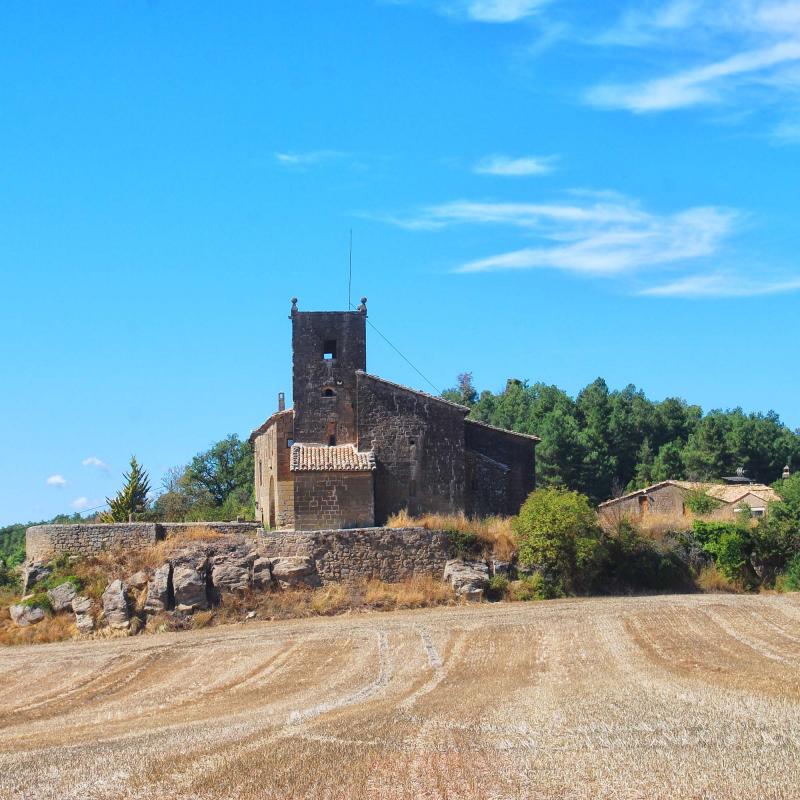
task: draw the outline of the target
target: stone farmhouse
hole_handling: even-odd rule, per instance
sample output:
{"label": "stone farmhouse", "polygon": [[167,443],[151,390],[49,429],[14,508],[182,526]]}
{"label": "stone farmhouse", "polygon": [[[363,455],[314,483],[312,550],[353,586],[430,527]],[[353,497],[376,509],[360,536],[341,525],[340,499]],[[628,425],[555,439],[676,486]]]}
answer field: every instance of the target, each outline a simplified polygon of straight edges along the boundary
{"label": "stone farmhouse", "polygon": [[686,504],[686,493],[700,489],[707,495],[717,501],[718,507],[708,516],[717,519],[733,519],[742,505],[748,506],[755,517],[765,516],[769,503],[780,499],[776,492],[769,486],[742,480],[738,476],[723,483],[713,483],[667,480],[604,502],[599,507],[600,513],[637,517],[655,513],[673,516],[682,516],[690,514]]}
{"label": "stone farmhouse", "polygon": [[535,449],[539,438],[505,430],[466,418],[469,408],[386,380],[366,372],[366,297],[355,311],[327,312],[301,312],[294,297],[291,309],[294,407],[286,410],[281,393],[277,411],[250,435],[255,457],[256,516],[266,528],[302,530],[361,528],[384,524],[389,516],[404,509],[413,515],[434,512],[474,515],[515,514],[535,485]]}

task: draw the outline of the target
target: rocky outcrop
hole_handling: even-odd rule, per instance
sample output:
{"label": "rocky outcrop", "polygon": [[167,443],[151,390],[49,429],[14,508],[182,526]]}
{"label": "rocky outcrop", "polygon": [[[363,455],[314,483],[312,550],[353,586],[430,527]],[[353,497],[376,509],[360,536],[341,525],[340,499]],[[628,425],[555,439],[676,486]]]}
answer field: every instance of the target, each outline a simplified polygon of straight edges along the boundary
{"label": "rocky outcrop", "polygon": [[313,559],[305,556],[277,558],[272,561],[272,577],[282,589],[291,588],[301,586],[319,586],[321,582]]}
{"label": "rocky outcrop", "polygon": [[446,563],[443,577],[445,581],[449,581],[456,594],[470,601],[477,601],[481,599],[485,590],[488,586],[489,580],[489,568],[485,562],[477,560],[453,559]]}
{"label": "rocky outcrop", "polygon": [[511,561],[496,559],[492,559],[491,564],[491,572],[493,576],[500,576],[510,578],[513,572],[513,562]]}
{"label": "rocky outcrop", "polygon": [[127,586],[121,580],[116,580],[108,585],[102,596],[102,601],[103,609],[106,621],[110,628],[117,630],[127,630],[130,626],[130,616],[126,594]]}
{"label": "rocky outcrop", "polygon": [[208,608],[209,604],[207,594],[206,567],[204,563],[200,569],[190,563],[181,563],[173,567],[172,577],[176,611],[189,612]]}
{"label": "rocky outcrop", "polygon": [[72,603],[77,593],[74,585],[70,582],[65,582],[52,589],[47,592],[53,611],[57,613],[63,611],[72,610]]}
{"label": "rocky outcrop", "polygon": [[33,586],[38,582],[48,577],[52,571],[44,562],[29,562],[20,568],[20,574],[23,594],[28,593]]}
{"label": "rocky outcrop", "polygon": [[271,588],[273,584],[272,573],[272,562],[269,558],[257,557],[253,563],[251,571],[251,580],[252,588],[258,590],[263,590]]}
{"label": "rocky outcrop", "polygon": [[9,609],[12,621],[19,627],[27,627],[35,624],[43,620],[45,615],[41,608],[29,606],[24,604],[11,605]]}
{"label": "rocky outcrop", "polygon": [[170,563],[166,563],[155,570],[147,585],[147,597],[143,607],[144,612],[150,614],[155,614],[168,609],[171,605],[171,585],[172,567]]}
{"label": "rocky outcrop", "polygon": [[92,605],[91,599],[83,596],[76,595],[71,602],[72,609],[75,614],[76,625],[80,633],[85,634],[91,633],[94,629],[94,620],[91,613]]}
{"label": "rocky outcrop", "polygon": [[137,590],[141,590],[148,585],[148,574],[144,571],[138,571],[128,578],[127,583],[129,586]]}
{"label": "rocky outcrop", "polygon": [[235,543],[223,548],[215,548],[216,552],[210,556],[211,579],[214,589],[219,592],[228,592],[243,591],[250,587],[252,578],[252,567],[257,557],[257,553],[245,542]]}

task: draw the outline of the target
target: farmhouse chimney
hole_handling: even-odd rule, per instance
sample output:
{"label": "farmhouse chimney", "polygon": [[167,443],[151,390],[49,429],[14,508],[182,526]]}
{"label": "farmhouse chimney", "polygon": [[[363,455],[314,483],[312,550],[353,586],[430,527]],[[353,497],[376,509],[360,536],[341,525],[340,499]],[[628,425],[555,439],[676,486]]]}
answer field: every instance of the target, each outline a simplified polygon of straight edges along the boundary
{"label": "farmhouse chimney", "polygon": [[281,412],[285,410],[285,392],[278,392],[278,411]]}

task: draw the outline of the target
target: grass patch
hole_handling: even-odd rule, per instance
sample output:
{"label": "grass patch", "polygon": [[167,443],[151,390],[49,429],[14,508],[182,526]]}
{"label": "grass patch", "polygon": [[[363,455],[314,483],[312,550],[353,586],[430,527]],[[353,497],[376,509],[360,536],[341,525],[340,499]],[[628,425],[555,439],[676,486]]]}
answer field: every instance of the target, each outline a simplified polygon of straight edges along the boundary
{"label": "grass patch", "polygon": [[713,563],[701,569],[696,578],[696,585],[702,592],[709,593],[739,593],[743,588],[727,577]]}
{"label": "grass patch", "polygon": [[412,517],[407,511],[401,511],[388,518],[386,525],[391,528],[414,527],[422,527],[429,530],[444,531],[452,538],[457,548],[461,546],[465,553],[482,550],[504,560],[510,560],[516,550],[516,542],[511,526],[511,518],[495,516],[484,518],[471,518],[463,514],[426,514]]}

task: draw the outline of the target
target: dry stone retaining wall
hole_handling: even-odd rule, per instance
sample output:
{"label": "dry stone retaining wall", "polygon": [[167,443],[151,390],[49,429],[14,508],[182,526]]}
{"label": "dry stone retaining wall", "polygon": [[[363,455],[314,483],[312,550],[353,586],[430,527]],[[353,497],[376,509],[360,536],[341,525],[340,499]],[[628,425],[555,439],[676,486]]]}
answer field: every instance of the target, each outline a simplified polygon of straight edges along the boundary
{"label": "dry stone retaining wall", "polygon": [[133,549],[152,545],[169,533],[181,530],[198,529],[232,535],[241,534],[253,536],[260,527],[258,523],[246,522],[136,523],[77,524],[65,525],[44,525],[28,528],[26,532],[26,556],[29,561],[45,560],[59,553],[68,553],[76,555],[86,555],[117,548]]}
{"label": "dry stone retaining wall", "polygon": [[340,530],[296,531],[265,531],[254,523],[120,523],[112,524],[45,525],[28,528],[26,539],[27,557],[29,561],[45,560],[63,552],[79,555],[87,555],[119,547],[134,548],[153,545],[168,533],[178,530],[203,528],[233,536],[258,534],[257,547],[259,554],[268,559],[303,557],[312,559],[320,579],[324,584],[350,580],[375,578],[388,582],[395,582],[414,575],[427,574],[441,577],[447,561],[455,556],[455,550],[446,533],[419,528],[390,528],[380,527]]}
{"label": "dry stone retaining wall", "polygon": [[110,523],[100,524],[46,525],[29,527],[26,532],[26,555],[28,560],[44,560],[60,553],[69,553],[77,555],[86,555],[119,547],[136,548],[154,544],[158,538],[158,526],[154,523]]}
{"label": "dry stone retaining wall", "polygon": [[414,575],[429,574],[441,577],[447,561],[455,556],[454,547],[445,533],[421,528],[392,528],[379,527],[345,530],[295,531],[259,531],[259,549],[266,558],[293,557],[309,557],[314,560],[318,574],[323,583],[334,583],[362,578],[375,578],[388,582],[395,582]]}

